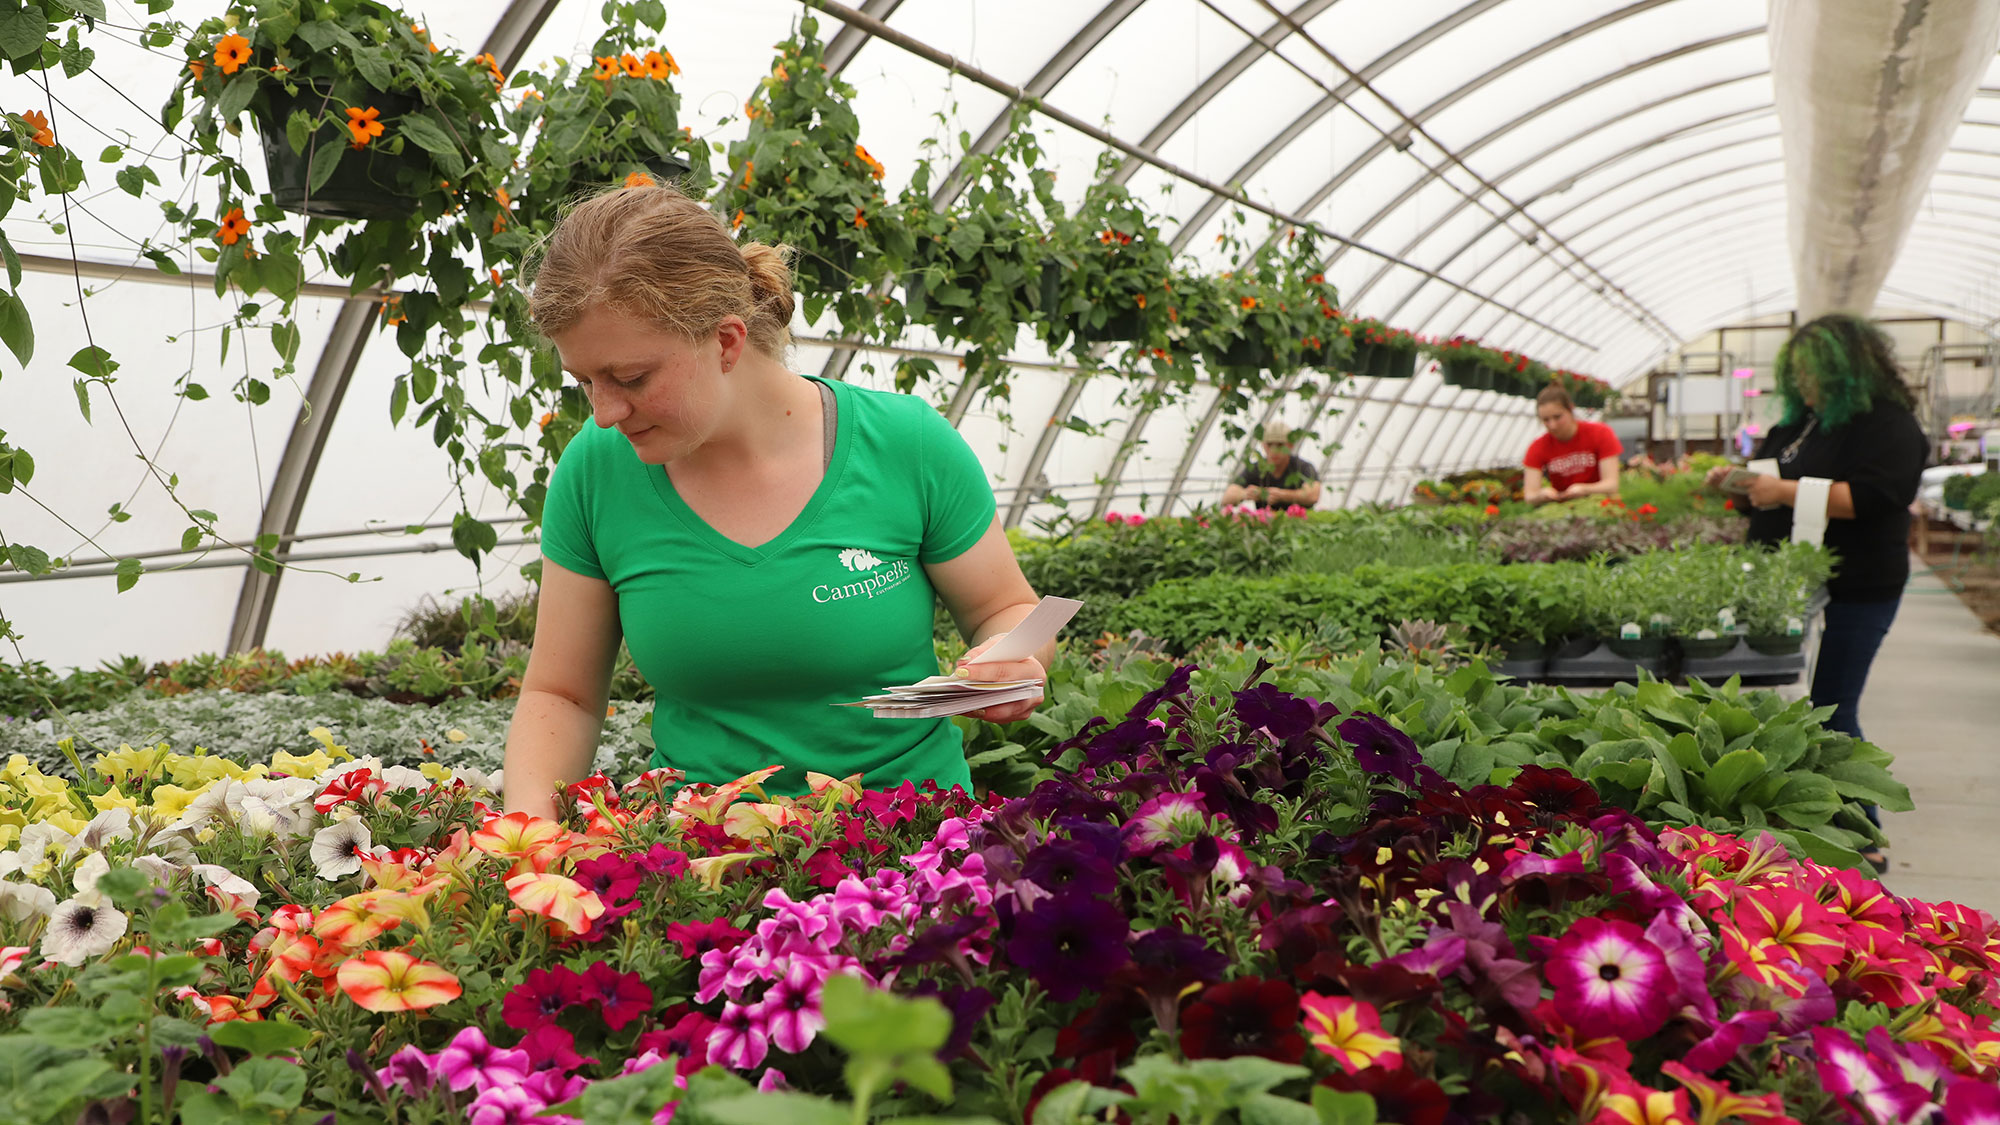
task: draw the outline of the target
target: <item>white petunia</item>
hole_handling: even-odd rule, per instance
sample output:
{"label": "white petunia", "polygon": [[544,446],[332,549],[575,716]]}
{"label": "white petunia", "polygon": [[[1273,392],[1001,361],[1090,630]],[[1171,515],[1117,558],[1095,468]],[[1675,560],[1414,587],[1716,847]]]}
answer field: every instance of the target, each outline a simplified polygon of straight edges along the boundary
{"label": "white petunia", "polygon": [[318,831],[313,838],[311,856],[322,879],[335,880],[361,871],[360,854],[372,852],[372,838],[365,822],[357,818],[334,823]]}
{"label": "white petunia", "polygon": [[77,838],[51,823],[39,821],[22,828],[19,843],[20,863],[19,870],[37,878],[45,871],[44,864],[50,860],[50,849],[58,849],[64,859],[73,854],[77,846]]}
{"label": "white petunia", "polygon": [[103,811],[96,815],[77,838],[79,846],[100,851],[107,843],[132,838],[133,815],[129,809],[114,807]]}
{"label": "white petunia", "polygon": [[41,952],[45,960],[75,967],[110,950],[126,932],[128,923],[126,916],[114,908],[102,895],[92,892],[73,897],[55,908],[44,935]]}
{"label": "white petunia", "polygon": [[169,862],[182,866],[194,863],[196,855],[193,845],[184,832],[163,832],[154,836],[151,845],[152,852]]}
{"label": "white petunia", "polygon": [[315,795],[329,783],[357,770],[365,770],[369,776],[382,776],[384,767],[380,759],[372,754],[350,760],[337,762],[311,779]]}
{"label": "white petunia", "polygon": [[167,887],[181,867],[167,859],[155,854],[146,854],[134,858],[131,866],[145,874],[154,887]]}
{"label": "white petunia", "polygon": [[431,781],[419,769],[403,766],[389,766],[384,769],[381,775],[388,789],[393,790],[422,790],[430,787]]}
{"label": "white petunia", "polygon": [[221,779],[216,781],[186,806],[180,817],[169,826],[169,830],[197,830],[217,819],[233,819],[240,811],[242,798],[247,794],[245,783],[234,779]]}
{"label": "white petunia", "polygon": [[46,917],[56,909],[56,900],[52,892],[37,884],[0,880],[0,918],[13,922],[19,922],[38,917]]}
{"label": "white petunia", "polygon": [[75,892],[80,895],[95,892],[98,880],[110,870],[109,862],[101,852],[92,851],[79,863],[72,873],[72,882]]}

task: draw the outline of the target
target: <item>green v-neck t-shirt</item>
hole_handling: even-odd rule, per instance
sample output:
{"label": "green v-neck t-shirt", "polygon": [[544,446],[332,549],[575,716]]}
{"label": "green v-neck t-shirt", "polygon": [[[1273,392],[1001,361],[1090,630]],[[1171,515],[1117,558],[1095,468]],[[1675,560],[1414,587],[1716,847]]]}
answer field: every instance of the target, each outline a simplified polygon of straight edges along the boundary
{"label": "green v-neck t-shirt", "polygon": [[748,548],[716,532],[681,499],[663,466],[643,464],[622,434],[588,424],[565,448],[549,485],[542,520],[542,554],[563,568],[608,582],[616,594],[620,622],[635,663],[655,691],[653,767],[680,768],[692,782],[722,783],[773,764],[787,767],[766,786],[775,792],[802,793],[807,769],[838,777],[861,774],[869,787],[893,787],[905,780],[970,785],[959,729],[948,719],[876,719],[868,709],[834,706],[938,673],[933,634],[935,592],[922,565],[949,561],[971,548],[991,525],[995,500],[975,453],[931,405],[915,397],[822,381],[834,394],[837,424],[832,456],[819,486],[794,522],[766,545]]}

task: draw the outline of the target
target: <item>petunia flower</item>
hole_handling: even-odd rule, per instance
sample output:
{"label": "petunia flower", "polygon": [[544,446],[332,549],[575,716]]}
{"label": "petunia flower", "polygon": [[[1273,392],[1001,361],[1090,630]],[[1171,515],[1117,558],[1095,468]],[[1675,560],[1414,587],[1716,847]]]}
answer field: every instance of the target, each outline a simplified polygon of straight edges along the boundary
{"label": "petunia flower", "polygon": [[1677,991],[1663,955],[1638,927],[1628,922],[1587,917],[1574,922],[1565,936],[1551,947],[1544,970],[1555,990],[1555,1010],[1587,1040],[1607,1035],[1634,1042],[1661,1028],[1670,1013]]}
{"label": "petunia flower", "polygon": [[579,1000],[598,1002],[605,1024],[613,1031],[620,1031],[630,1022],[646,1014],[653,1006],[653,993],[638,973],[620,972],[601,960],[585,971],[579,984]]}
{"label": "petunia flower", "polygon": [[563,965],[556,965],[547,969],[531,969],[522,983],[509,991],[502,1001],[502,1020],[511,1028],[526,1031],[552,1023],[562,1011],[584,999],[581,975]]}
{"label": "petunia flower", "polygon": [[101,894],[93,890],[76,895],[56,906],[48,921],[41,947],[43,960],[74,967],[110,951],[128,929],[128,919]]}
{"label": "petunia flower", "polygon": [[717,917],[704,922],[690,923],[669,923],[665,931],[666,938],[680,945],[682,956],[689,960],[698,960],[710,949],[731,950],[750,936],[748,932],[730,925],[726,917]]}
{"label": "petunia flower", "polygon": [[1126,943],[1130,922],[1115,905],[1098,898],[1072,892],[1041,900],[1034,908],[1016,916],[1007,952],[1010,959],[1026,971],[1058,1003],[1072,1001],[1087,989],[1098,986],[1130,959]]}
{"label": "petunia flower", "polygon": [[1253,1054],[1287,1064],[1297,1064],[1304,1056],[1306,1041],[1299,1029],[1299,996],[1290,984],[1285,981],[1246,978],[1205,988],[1181,1016],[1180,1048],[1189,1058],[1227,1058]]}
{"label": "petunia flower", "polygon": [[593,920],[605,913],[605,906],[599,897],[566,876],[551,873],[528,871],[507,879],[505,885],[510,898],[525,911],[543,916],[572,933],[583,933],[589,929]]}
{"label": "petunia flower", "polygon": [[370,950],[340,964],[336,978],[338,985],[356,1004],[369,1011],[386,1012],[419,1010],[445,1003],[460,996],[461,987],[456,977],[445,969],[401,951]]}
{"label": "petunia flower", "polygon": [[751,1007],[732,1001],[725,1004],[720,1019],[710,1034],[707,1049],[709,1062],[741,1070],[749,1070],[759,1065],[769,1052],[769,1035],[759,1014]]}
{"label": "petunia flower", "polygon": [[427,1095],[434,1081],[434,1060],[418,1047],[406,1044],[392,1054],[386,1065],[376,1071],[376,1078],[385,1085],[397,1085],[416,1097]]}
{"label": "petunia flower", "polygon": [[1139,856],[1188,843],[1213,832],[1205,805],[1198,794],[1171,792],[1159,795],[1141,804],[1123,825],[1122,832],[1129,855]]}
{"label": "petunia flower", "polygon": [[[1110,895],[1116,888],[1119,845],[1116,833],[1106,826],[1082,826],[1068,838],[1053,838],[1033,848],[1022,863],[1022,875],[1052,895],[1073,889],[1087,895]],[[1081,830],[1087,828],[1102,828],[1096,832]]]}
{"label": "petunia flower", "polygon": [[328,825],[314,834],[310,853],[320,878],[332,881],[361,871],[361,854],[372,853],[372,837],[366,824],[359,816]]}
{"label": "petunia flower", "polygon": [[472,847],[483,853],[515,862],[514,873],[531,870],[545,872],[572,844],[568,831],[559,824],[520,811],[505,816],[491,818],[469,837]]}
{"label": "petunia flower", "polygon": [[251,59],[252,52],[249,40],[243,35],[231,32],[218,40],[213,56],[216,63],[225,75],[232,75]]}
{"label": "petunia flower", "polygon": [[1402,1064],[1401,1041],[1383,1031],[1378,1013],[1372,1005],[1352,998],[1323,996],[1309,991],[1301,1000],[1301,1010],[1311,1046],[1334,1059],[1346,1070],[1357,1071],[1370,1066],[1394,1068]]}
{"label": "petunia flower", "polygon": [[1364,713],[1354,715],[1340,723],[1337,729],[1341,739],[1351,747],[1356,761],[1364,769],[1373,773],[1384,773],[1406,784],[1414,784],[1421,761],[1421,755],[1410,737],[1379,716]]}
{"label": "petunia flower", "polygon": [[551,1070],[566,1072],[585,1065],[594,1065],[599,1060],[577,1054],[574,1034],[554,1023],[545,1023],[528,1032],[517,1046],[529,1056],[530,1062],[537,1072]]}
{"label": "petunia flower", "polygon": [[773,982],[755,1012],[755,1017],[765,1028],[772,1046],[788,1053],[797,1054],[807,1049],[826,1022],[820,1007],[820,996],[826,973],[804,958],[793,958],[783,974]]}
{"label": "petunia flower", "polygon": [[1870,1119],[1879,1122],[1906,1122],[1916,1120],[1918,1114],[1929,1102],[1929,1091],[1904,1079],[1894,1064],[1861,1049],[1845,1031],[1820,1026],[1811,1032],[1813,1055],[1821,1085],[1826,1092],[1849,1099],[1849,1104],[1864,1109]]}
{"label": "petunia flower", "polygon": [[482,1030],[475,1026],[466,1026],[435,1057],[435,1076],[450,1089],[457,1092],[475,1087],[483,1091],[497,1087],[516,1086],[526,1080],[532,1070],[527,1052],[517,1049],[499,1048],[490,1044]]}

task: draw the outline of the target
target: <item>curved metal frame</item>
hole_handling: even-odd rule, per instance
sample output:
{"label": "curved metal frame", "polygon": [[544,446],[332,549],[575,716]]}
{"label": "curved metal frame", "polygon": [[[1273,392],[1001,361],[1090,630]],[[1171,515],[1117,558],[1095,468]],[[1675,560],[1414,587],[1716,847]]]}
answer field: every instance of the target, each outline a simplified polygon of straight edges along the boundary
{"label": "curved metal frame", "polygon": [[[838,76],[872,37],[869,32],[855,25],[843,23],[827,45],[821,60],[831,74]],[[880,20],[887,21],[903,0],[864,0],[860,7],[864,13]]]}
{"label": "curved metal frame", "polygon": [[[320,460],[376,316],[378,295],[370,294],[345,300],[317,361],[298,424],[286,442],[259,518],[257,536],[279,535],[281,546],[275,554],[281,565],[271,574],[247,567],[230,626],[227,651],[232,653],[263,646],[289,551],[286,538],[295,533]],[[510,72],[561,0],[511,0],[488,34],[482,53],[492,54],[501,70]]]}
{"label": "curved metal frame", "polygon": [[[1451,411],[1465,396],[1465,389],[1444,383],[1440,372],[1440,380],[1423,402],[1410,407],[1411,417],[1403,433],[1388,453],[1382,465],[1384,472],[1369,498],[1371,502],[1379,498],[1401,451],[1408,443],[1416,427],[1432,409]],[[1343,495],[1352,495],[1364,465],[1358,463]],[[1454,393],[1448,403],[1438,404],[1439,395],[1448,390]]]}

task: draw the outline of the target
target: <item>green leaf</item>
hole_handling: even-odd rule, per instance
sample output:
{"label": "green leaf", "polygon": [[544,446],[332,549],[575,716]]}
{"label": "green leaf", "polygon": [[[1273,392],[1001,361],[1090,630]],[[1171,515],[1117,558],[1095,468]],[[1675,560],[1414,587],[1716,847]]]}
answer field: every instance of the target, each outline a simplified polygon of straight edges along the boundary
{"label": "green leaf", "polygon": [[[854,1117],[849,1109],[825,1098],[798,1093],[785,1092],[745,1095],[700,1105],[702,1115],[722,1125],[770,1125],[774,1122],[785,1122],[791,1125],[849,1125]],[[598,1118],[590,1117],[594,1125]]]}
{"label": "green leaf", "polygon": [[1341,1092],[1325,1086],[1314,1086],[1312,1093],[1312,1106],[1317,1114],[1319,1125],[1374,1125],[1377,1119],[1376,1107],[1371,1095],[1359,1092]]}
{"label": "green leaf", "polygon": [[463,174],[463,161],[457,145],[448,133],[434,122],[418,114],[407,114],[397,119],[397,127],[401,134],[439,159],[440,168],[446,171],[448,178],[457,179]]}
{"label": "green leaf", "polygon": [[20,285],[23,271],[21,261],[15,249],[3,231],[0,231],[0,261],[4,262],[10,286],[16,287]]}
{"label": "green leaf", "polygon": [[314,128],[313,116],[303,109],[294,109],[287,119],[285,125],[285,134],[287,142],[294,154],[303,157],[308,156],[308,148]]}
{"label": "green leaf", "polygon": [[294,321],[280,321],[272,324],[269,330],[273,345],[281,357],[289,364],[295,360],[300,344],[300,330]]}
{"label": "green leaf", "polygon": [[74,41],[74,32],[72,28],[72,39],[60,48],[61,66],[66,77],[74,78],[88,71],[95,58],[95,51]]}
{"label": "green leaf", "polygon": [[347,149],[345,145],[333,143],[322,143],[312,154],[308,171],[308,193],[316,193],[329,181]]}
{"label": "green leaf", "polygon": [[308,1086],[304,1070],[297,1063],[266,1057],[256,1057],[237,1063],[230,1074],[212,1080],[213,1084],[220,1087],[245,1108],[291,1109],[299,1105]]}
{"label": "green leaf", "polygon": [[394,83],[394,72],[391,65],[391,56],[386,48],[374,47],[365,47],[351,52],[351,58],[356,70],[368,84],[378,90],[386,90]]}
{"label": "green leaf", "polygon": [[89,345],[77,351],[68,362],[68,366],[90,377],[107,377],[119,369],[119,365],[111,359],[111,353],[100,347],[93,345]]}
{"label": "green leaf", "polygon": [[1083,1115],[1092,1090],[1091,1084],[1084,1081],[1070,1081],[1045,1094],[1037,1105],[1031,1125],[1074,1125]]}
{"label": "green leaf", "polygon": [[95,1047],[117,1032],[98,1011],[92,1008],[77,1007],[29,1008],[22,1013],[20,1023],[22,1028],[47,1045],[58,1048],[74,1048]]}
{"label": "green leaf", "polygon": [[142,255],[152,262],[163,274],[176,275],[181,274],[181,269],[178,263],[162,251],[158,250],[148,250]]}
{"label": "green leaf", "polygon": [[1850,760],[1830,765],[1822,771],[1840,795],[1880,806],[1891,811],[1909,811],[1914,808],[1909,790],[1878,765]]}
{"label": "green leaf", "polygon": [[126,592],[136,584],[142,572],[142,565],[138,559],[126,558],[118,561],[116,569],[116,589],[118,593]]}
{"label": "green leaf", "polygon": [[35,469],[35,462],[27,450],[18,448],[12,451],[11,464],[11,474],[14,481],[24,485],[32,482]]}
{"label": "green leaf", "polygon": [[49,25],[39,5],[29,5],[23,9],[0,14],[0,54],[10,59],[23,59],[41,50],[47,38]]}
{"label": "green leaf", "polygon": [[1719,811],[1731,808],[1736,794],[1751,782],[1763,776],[1767,770],[1767,760],[1756,749],[1742,748],[1725,755],[1709,768],[1701,780],[1713,807]]}
{"label": "green leaf", "polygon": [[749,1083],[713,1065],[689,1078],[685,1100],[675,1087],[675,1068],[671,1065],[657,1065],[628,1075],[592,1082],[578,1098],[547,1108],[546,1112],[579,1116],[592,1125],[650,1125],[657,1111],[670,1101],[682,1100],[682,1113],[695,1120],[706,1120],[690,1110],[698,1106],[704,1114],[710,1106],[745,1096]]}
{"label": "green leaf", "polygon": [[92,20],[103,21],[108,18],[107,11],[103,0],[62,0],[65,6],[80,15]]}
{"label": "green leaf", "polygon": [[299,1048],[311,1040],[311,1033],[309,1029],[288,1021],[274,1019],[267,1021],[232,1020],[213,1025],[208,1034],[220,1045],[245,1051],[255,1055],[268,1055]]}
{"label": "green leaf", "polygon": [[824,1033],[834,1043],[852,1054],[881,1057],[935,1052],[949,1039],[952,1019],[941,1003],[933,999],[906,999],[872,987],[852,975],[838,974],[829,977],[823,988],[822,1008],[826,1021]]}
{"label": "green leaf", "polygon": [[235,120],[248,105],[258,90],[258,79],[253,73],[246,71],[236,75],[227,82],[216,102],[216,113],[220,121],[226,124]]}
{"label": "green leaf", "polygon": [[497,545],[497,532],[492,526],[461,511],[454,516],[451,536],[454,547],[464,556],[476,563],[482,553],[490,554]]}
{"label": "green leaf", "polygon": [[33,574],[47,574],[52,569],[49,558],[42,550],[33,546],[11,542],[6,549],[7,558],[16,569]]}
{"label": "green leaf", "polygon": [[0,296],[0,339],[14,355],[21,366],[25,367],[32,358],[34,347],[34,337],[32,323],[25,304],[15,292],[9,292]]}
{"label": "green leaf", "polygon": [[78,379],[73,382],[73,387],[80,411],[86,422],[91,422],[91,407],[87,379]]}
{"label": "green leaf", "polygon": [[[159,187],[160,183],[156,173],[149,166],[142,164],[134,164],[119,169],[114,176],[115,181],[120,188],[135,198],[142,197],[147,182]],[[177,266],[174,272],[178,272]]]}
{"label": "green leaf", "polygon": [[1298,1101],[1266,1093],[1250,1095],[1238,1108],[1238,1119],[1241,1125],[1318,1125],[1321,1119],[1315,1108]]}

